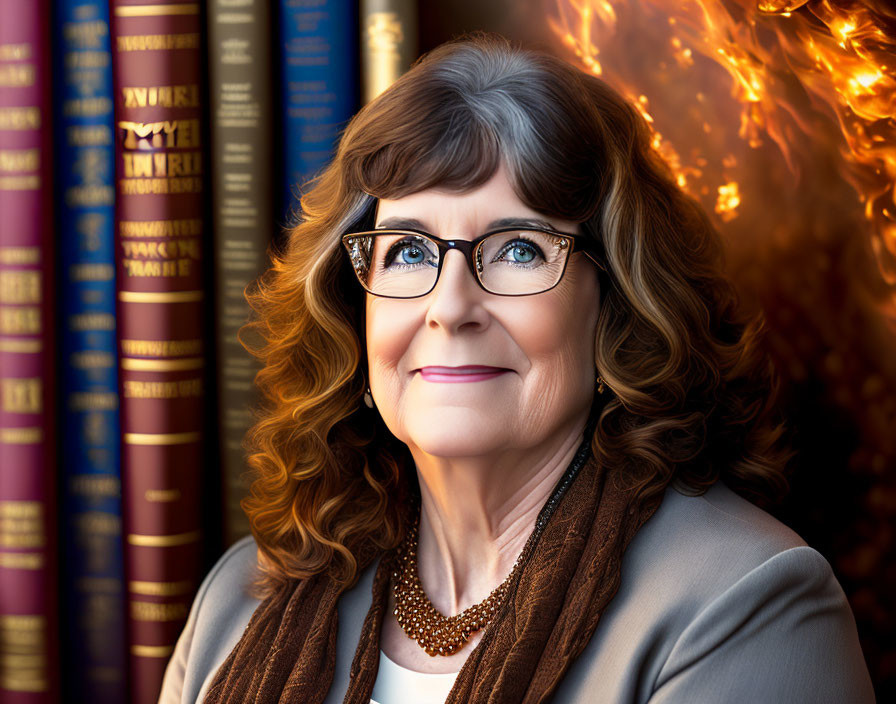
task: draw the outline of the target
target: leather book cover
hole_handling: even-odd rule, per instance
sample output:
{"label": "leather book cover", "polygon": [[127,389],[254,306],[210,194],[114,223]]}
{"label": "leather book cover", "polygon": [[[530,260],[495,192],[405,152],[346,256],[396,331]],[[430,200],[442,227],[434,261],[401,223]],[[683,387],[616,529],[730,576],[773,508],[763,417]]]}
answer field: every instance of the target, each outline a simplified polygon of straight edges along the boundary
{"label": "leather book cover", "polygon": [[338,135],[358,108],[359,96],[358,4],[356,0],[321,0],[317,2],[294,2],[290,0],[280,0],[278,73],[280,78],[284,171],[283,194],[283,214],[289,221],[298,210],[301,190],[305,183],[322,169],[334,155]]}
{"label": "leather book cover", "polygon": [[360,0],[361,70],[361,99],[365,104],[378,95],[409,69],[416,57],[418,49],[417,14],[417,2],[413,0]]}
{"label": "leather book cover", "polygon": [[247,492],[247,466],[242,441],[251,422],[250,408],[256,401],[254,378],[259,363],[241,346],[236,334],[250,314],[243,290],[263,271],[268,262],[268,248],[274,233],[272,90],[271,70],[272,32],[270,5],[266,0],[246,0],[237,7],[227,0],[211,0],[208,13],[209,82],[212,182],[213,247],[216,285],[216,343],[220,472],[223,489],[223,533],[227,547],[250,532],[240,501]]}
{"label": "leather book cover", "polygon": [[53,19],[56,204],[57,298],[59,346],[59,378],[58,395],[60,434],[65,452],[59,457],[61,509],[62,682],[67,701],[97,704],[125,704],[127,700],[126,655],[119,446],[118,391],[115,329],[114,184],[114,132],[109,10],[106,0],[55,0]]}
{"label": "leather book cover", "polygon": [[207,133],[204,128],[204,3],[175,1],[162,4],[141,0],[111,0],[116,166],[116,272],[125,566],[131,703],[156,703],[167,662],[185,622],[203,567],[201,502],[211,490],[203,485],[205,396],[204,316],[208,316],[203,266],[207,229],[204,208]]}
{"label": "leather book cover", "polygon": [[53,291],[52,126],[50,76],[49,1],[0,0],[0,699],[5,704],[44,704],[58,701],[58,608],[55,477],[55,436],[53,396]]}

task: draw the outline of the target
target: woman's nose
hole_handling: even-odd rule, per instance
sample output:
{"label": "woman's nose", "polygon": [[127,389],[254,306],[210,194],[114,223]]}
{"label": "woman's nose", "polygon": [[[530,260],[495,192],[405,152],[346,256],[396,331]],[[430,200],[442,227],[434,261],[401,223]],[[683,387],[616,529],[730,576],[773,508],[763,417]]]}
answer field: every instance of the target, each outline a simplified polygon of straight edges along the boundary
{"label": "woman's nose", "polygon": [[449,329],[456,329],[466,324],[473,323],[479,325],[486,324],[488,313],[482,305],[484,296],[490,295],[480,287],[462,253],[458,251],[448,251],[445,256],[439,278],[434,288],[427,296],[429,302],[426,318],[427,324],[440,326]]}

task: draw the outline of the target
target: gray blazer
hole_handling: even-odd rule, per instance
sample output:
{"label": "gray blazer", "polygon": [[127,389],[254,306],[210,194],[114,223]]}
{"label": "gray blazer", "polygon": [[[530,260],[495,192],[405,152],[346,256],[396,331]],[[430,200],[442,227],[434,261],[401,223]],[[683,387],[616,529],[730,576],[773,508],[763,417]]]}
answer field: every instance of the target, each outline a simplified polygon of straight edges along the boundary
{"label": "gray blazer", "polygon": [[[620,588],[603,614],[589,644],[566,675],[553,700],[560,703],[589,704],[865,704],[874,702],[874,693],[858,639],[854,616],[827,560],[790,529],[719,482],[701,497],[686,496],[670,485],[657,512],[637,533],[624,555]],[[256,544],[249,536],[234,544],[220,559],[202,583],[166,671],[160,702],[166,704],[201,702],[217,670],[238,641],[258,603],[243,592],[256,558]],[[339,601],[336,671],[326,704],[341,704],[347,686],[349,669],[370,602],[374,565],[367,569],[356,586]]]}

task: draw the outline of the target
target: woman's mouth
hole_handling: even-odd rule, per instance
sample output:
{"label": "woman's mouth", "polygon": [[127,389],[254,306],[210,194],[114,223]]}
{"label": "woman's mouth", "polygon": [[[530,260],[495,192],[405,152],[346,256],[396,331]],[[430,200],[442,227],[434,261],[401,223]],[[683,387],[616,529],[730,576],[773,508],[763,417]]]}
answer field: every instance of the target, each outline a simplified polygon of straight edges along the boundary
{"label": "woman's mouth", "polygon": [[476,365],[468,365],[456,367],[434,366],[424,367],[418,370],[422,378],[426,381],[440,383],[460,383],[482,381],[498,377],[510,371],[509,369],[490,366]]}

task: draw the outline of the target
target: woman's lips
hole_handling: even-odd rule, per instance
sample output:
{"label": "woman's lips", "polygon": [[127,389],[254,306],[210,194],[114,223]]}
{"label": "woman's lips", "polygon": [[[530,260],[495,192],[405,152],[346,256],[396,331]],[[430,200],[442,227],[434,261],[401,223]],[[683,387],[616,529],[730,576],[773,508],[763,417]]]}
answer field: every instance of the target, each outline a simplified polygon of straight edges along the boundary
{"label": "woman's lips", "polygon": [[460,383],[482,381],[495,378],[511,370],[507,369],[489,366],[473,365],[457,367],[426,366],[418,370],[422,378],[426,381],[441,383]]}

